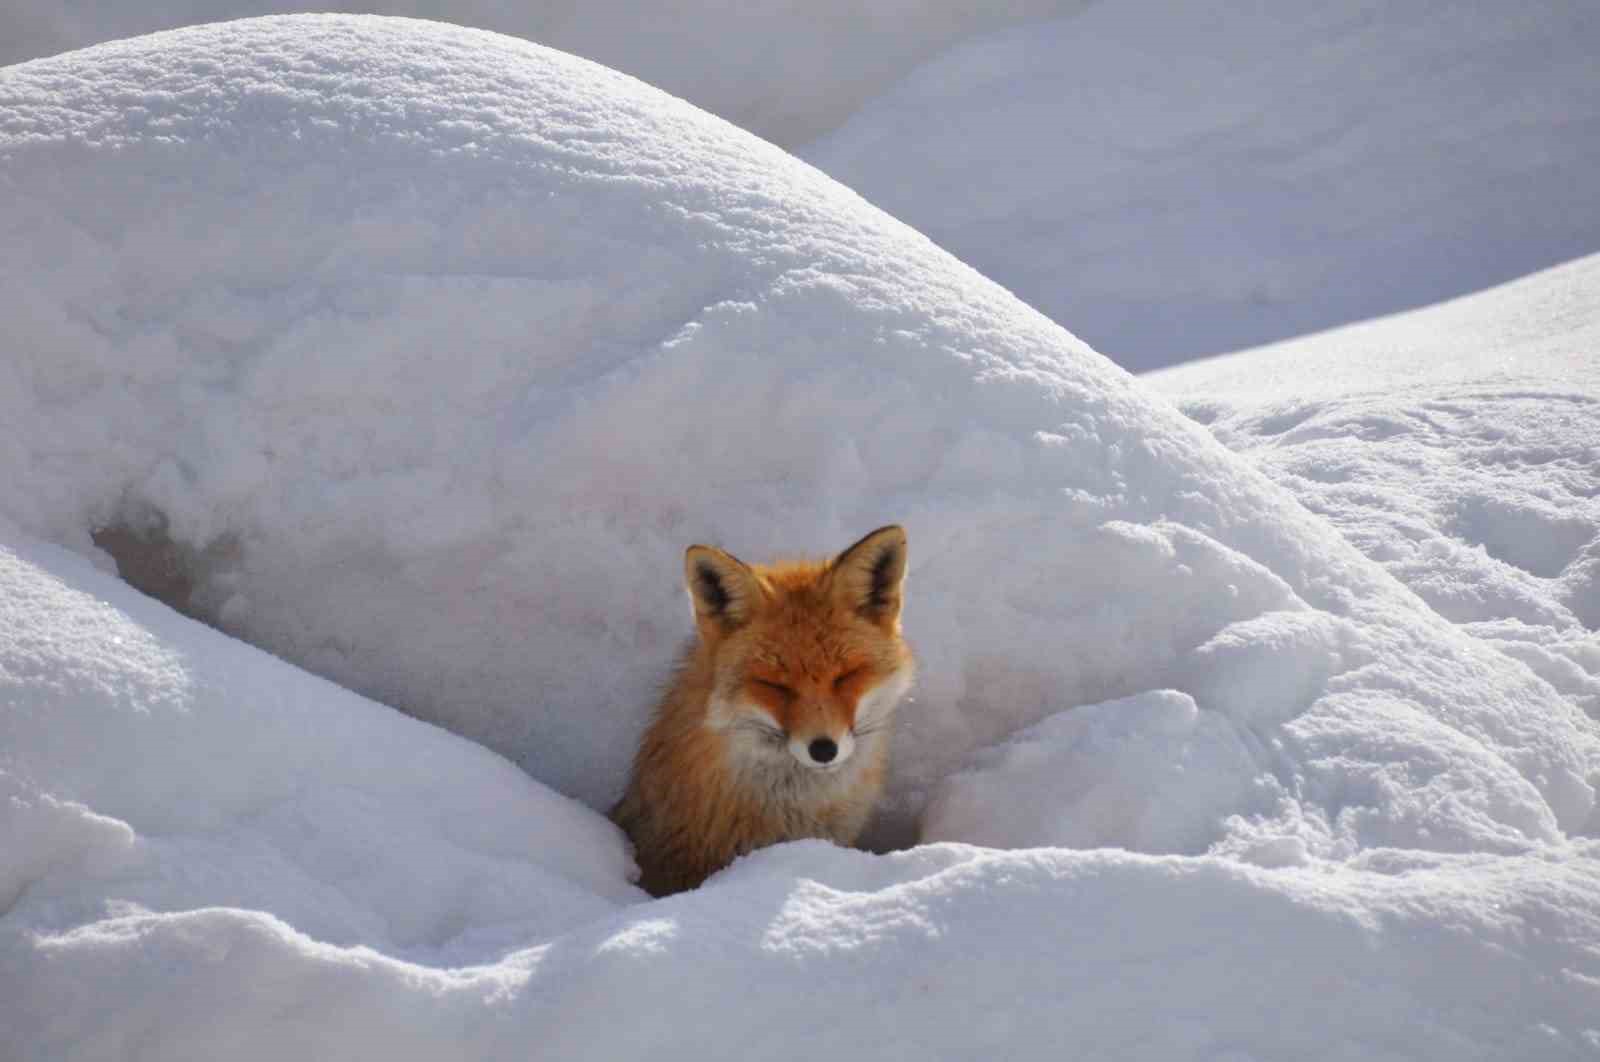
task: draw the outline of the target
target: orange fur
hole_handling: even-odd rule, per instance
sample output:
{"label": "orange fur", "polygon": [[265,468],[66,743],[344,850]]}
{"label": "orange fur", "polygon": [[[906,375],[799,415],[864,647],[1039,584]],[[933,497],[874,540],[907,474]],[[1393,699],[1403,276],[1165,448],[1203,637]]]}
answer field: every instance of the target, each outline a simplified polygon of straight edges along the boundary
{"label": "orange fur", "polygon": [[720,550],[694,545],[685,554],[685,575],[695,609],[697,633],[640,744],[626,792],[611,814],[634,842],[643,887],[657,896],[694,887],[742,853],[781,841],[814,836],[852,845],[862,831],[885,779],[891,712],[910,681],[913,665],[899,622],[906,544],[904,530],[891,526],[875,531],[830,561],[748,566]]}

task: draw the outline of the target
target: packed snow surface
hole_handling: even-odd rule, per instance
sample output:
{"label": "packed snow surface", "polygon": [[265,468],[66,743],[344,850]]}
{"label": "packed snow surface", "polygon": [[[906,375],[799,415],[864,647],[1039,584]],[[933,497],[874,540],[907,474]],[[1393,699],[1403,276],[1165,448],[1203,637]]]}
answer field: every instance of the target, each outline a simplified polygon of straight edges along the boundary
{"label": "packed snow surface", "polygon": [[1127,368],[1148,369],[1458,296],[1600,248],[1600,199],[1591,190],[1600,162],[1600,21],[1590,0],[1319,2],[1117,0],[1050,23],[1009,28],[959,42],[868,103],[840,129],[802,150],[805,157],[1075,331]]}
{"label": "packed snow surface", "polygon": [[[178,30],[0,70],[0,482],[0,1056],[30,1058],[539,1057],[762,1057],[1585,1058],[1600,1050],[1600,732],[1571,695],[1440,615],[1207,431],[995,284],[780,150],[637,81],[523,41],[425,22],[307,15]],[[807,841],[756,852],[692,893],[652,903],[628,884],[626,844],[596,812],[619,792],[632,744],[690,622],[677,575],[684,545],[712,540],[747,558],[832,550],[893,519],[911,532],[906,633],[920,655],[920,686],[901,712],[892,782],[873,855]],[[121,572],[222,634],[118,582]]]}

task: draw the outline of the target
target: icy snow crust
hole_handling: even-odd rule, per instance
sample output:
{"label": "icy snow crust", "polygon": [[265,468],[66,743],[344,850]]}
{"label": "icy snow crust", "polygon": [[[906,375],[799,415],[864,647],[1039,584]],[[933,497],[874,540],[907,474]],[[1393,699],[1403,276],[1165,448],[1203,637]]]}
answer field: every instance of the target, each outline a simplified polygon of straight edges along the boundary
{"label": "icy snow crust", "polygon": [[[802,163],[651,88],[571,57],[484,32],[372,17],[289,17],[180,30],[0,70],[0,374],[0,786],[0,1053],[25,1057],[540,1057],[1076,1054],[1085,1057],[1585,1057],[1600,1045],[1600,852],[1593,841],[1600,749],[1593,722],[1540,677],[1450,624],[1196,425],[1036,312]],[[626,846],[594,811],[617,793],[636,732],[689,624],[677,574],[683,545],[709,539],[750,557],[835,548],[890,518],[911,530],[908,632],[922,659],[918,692],[903,709],[881,842],[942,841],[884,856],[803,843],[757,852],[694,893],[649,904],[625,881]],[[513,758],[527,770],[196,624],[114,580],[95,534],[152,545],[177,603],[244,640]]]}
{"label": "icy snow crust", "polygon": [[1600,25],[1588,0],[1317,2],[1115,0],[1059,20],[969,37],[912,71],[831,134],[799,150],[803,156],[1075,331],[1128,369],[1145,370],[1450,298],[1592,252],[1600,245],[1600,204],[1590,175],[1600,169]]}

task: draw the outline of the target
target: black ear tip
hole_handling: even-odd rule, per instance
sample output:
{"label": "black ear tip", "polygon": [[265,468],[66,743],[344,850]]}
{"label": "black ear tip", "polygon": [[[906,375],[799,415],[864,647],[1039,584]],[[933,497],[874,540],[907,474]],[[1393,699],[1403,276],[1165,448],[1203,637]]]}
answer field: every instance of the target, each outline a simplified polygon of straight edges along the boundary
{"label": "black ear tip", "polygon": [[868,539],[879,551],[881,557],[903,557],[907,550],[907,535],[900,525],[890,525],[870,535]]}
{"label": "black ear tip", "polygon": [[878,528],[864,535],[840,553],[837,559],[842,560],[847,557],[858,556],[865,550],[880,551],[896,549],[904,550],[906,543],[906,533],[903,527],[897,524],[890,524]]}

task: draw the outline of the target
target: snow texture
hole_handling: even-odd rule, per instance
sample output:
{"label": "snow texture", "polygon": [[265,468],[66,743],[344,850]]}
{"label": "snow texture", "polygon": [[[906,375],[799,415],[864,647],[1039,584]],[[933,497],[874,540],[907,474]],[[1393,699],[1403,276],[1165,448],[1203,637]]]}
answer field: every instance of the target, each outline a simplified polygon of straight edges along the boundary
{"label": "snow texture", "polygon": [[955,0],[554,0],[394,0],[306,5],[295,0],[0,0],[0,65],[145,32],[242,16],[345,9],[436,19],[513,34],[589,58],[658,86],[807,158],[1075,331],[1128,369],[1142,370],[1456,296],[1595,250],[1600,211],[1585,179],[1600,163],[1600,23],[1587,0],[1449,3],[1444,0],[1181,4],[1160,0],[1017,0],[979,4]]}
{"label": "snow texture", "polygon": [[[105,914],[109,886],[120,908],[149,910],[221,905],[269,909],[319,939],[342,945],[362,942],[439,958],[471,940],[475,950],[492,941],[486,930],[517,939],[544,936],[642,895],[622,881],[629,862],[619,831],[481,747],[372,703],[183,617],[54,547],[33,545],[0,553],[5,713],[0,717],[5,851],[0,905],[31,918],[33,928],[69,928]],[[66,867],[82,869],[86,881],[59,874]]]}
{"label": "snow texture", "polygon": [[[412,20],[302,15],[180,30],[0,69],[0,482],[0,785],[0,1057],[55,1058],[809,1057],[1584,1058],[1600,1049],[1599,731],[1569,695],[1437,613],[1202,427],[1002,289],[809,167],[691,106],[606,69],[513,38]],[[891,519],[910,529],[907,632],[921,659],[917,696],[903,708],[879,844],[930,843],[881,855],[804,842],[756,852],[692,893],[653,903],[627,884],[626,847],[594,810],[614,797],[651,700],[690,624],[677,575],[683,546],[708,539],[749,558],[832,549]],[[238,642],[117,582],[114,567]]]}
{"label": "snow texture", "polygon": [[1469,298],[1167,370],[1144,377],[1234,449],[1247,455],[1446,617],[1532,668],[1593,718],[1600,719],[1600,311],[1600,256],[1590,256]]}
{"label": "snow texture", "polygon": [[1063,323],[1130,370],[1145,370],[1457,296],[1589,253],[1600,247],[1600,205],[1591,177],[1600,167],[1600,20],[1588,0],[1311,2],[1174,4],[1167,0],[1116,0],[1051,23],[1009,28],[955,45],[867,104],[840,129],[801,151],[805,157]]}
{"label": "snow texture", "polygon": [[914,67],[961,39],[1016,23],[1071,14],[1086,6],[1089,0],[1009,0],[979,3],[962,0],[646,0],[368,0],[364,2],[265,0],[0,0],[0,66],[152,31],[243,17],[300,12],[350,11],[434,19],[518,36],[594,60],[648,82],[790,149],[827,132]]}

